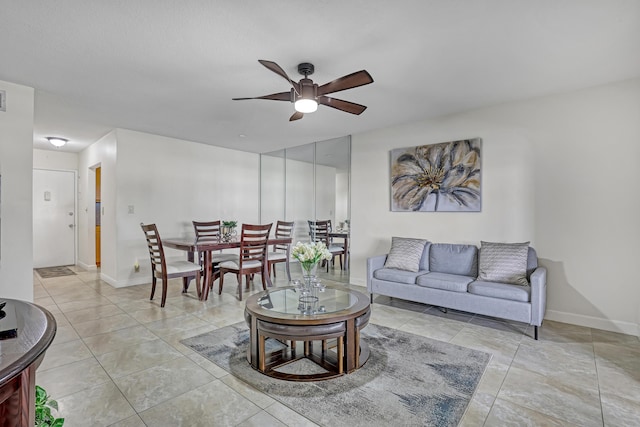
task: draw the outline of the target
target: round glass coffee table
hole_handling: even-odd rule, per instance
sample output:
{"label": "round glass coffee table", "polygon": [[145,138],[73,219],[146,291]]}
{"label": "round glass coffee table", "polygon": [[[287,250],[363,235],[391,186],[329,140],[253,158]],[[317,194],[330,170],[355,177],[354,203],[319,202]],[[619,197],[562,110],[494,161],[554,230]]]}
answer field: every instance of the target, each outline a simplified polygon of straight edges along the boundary
{"label": "round glass coffee table", "polygon": [[[265,374],[277,378],[295,381],[314,381],[327,379],[350,373],[361,367],[368,360],[369,350],[366,343],[360,341],[360,330],[368,324],[371,312],[369,298],[362,293],[341,287],[328,285],[323,291],[317,293],[317,300],[312,304],[300,302],[300,292],[293,287],[279,288],[265,291],[251,296],[246,300],[245,317],[250,330],[250,345],[247,351],[247,359],[252,367]],[[318,366],[309,372],[294,369],[288,370],[286,366],[302,359],[306,359]]]}

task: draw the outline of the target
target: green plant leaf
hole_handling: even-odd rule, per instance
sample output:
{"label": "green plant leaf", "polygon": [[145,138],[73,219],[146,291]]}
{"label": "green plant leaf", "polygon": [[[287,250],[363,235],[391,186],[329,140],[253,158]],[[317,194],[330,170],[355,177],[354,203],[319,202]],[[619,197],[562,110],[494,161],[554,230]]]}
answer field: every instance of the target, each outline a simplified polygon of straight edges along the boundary
{"label": "green plant leaf", "polygon": [[62,427],[64,423],[64,418],[57,418],[52,422],[50,426],[53,427]]}
{"label": "green plant leaf", "polygon": [[58,404],[56,400],[50,399],[49,399],[46,404],[57,411],[58,409]]}
{"label": "green plant leaf", "polygon": [[36,405],[44,405],[46,402],[47,398],[47,394],[45,390],[41,387],[37,385],[36,386]]}

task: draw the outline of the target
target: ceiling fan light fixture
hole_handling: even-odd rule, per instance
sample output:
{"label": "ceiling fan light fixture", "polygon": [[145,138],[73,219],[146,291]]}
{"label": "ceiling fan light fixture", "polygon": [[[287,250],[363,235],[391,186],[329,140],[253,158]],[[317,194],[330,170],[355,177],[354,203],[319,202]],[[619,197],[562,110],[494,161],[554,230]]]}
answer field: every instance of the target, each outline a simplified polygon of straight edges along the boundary
{"label": "ceiling fan light fixture", "polygon": [[311,113],[317,111],[318,105],[317,100],[311,99],[302,98],[297,100],[294,104],[295,110],[301,113]]}
{"label": "ceiling fan light fixture", "polygon": [[67,139],[58,137],[46,137],[46,138],[50,143],[56,147],[61,147],[65,145],[68,141]]}

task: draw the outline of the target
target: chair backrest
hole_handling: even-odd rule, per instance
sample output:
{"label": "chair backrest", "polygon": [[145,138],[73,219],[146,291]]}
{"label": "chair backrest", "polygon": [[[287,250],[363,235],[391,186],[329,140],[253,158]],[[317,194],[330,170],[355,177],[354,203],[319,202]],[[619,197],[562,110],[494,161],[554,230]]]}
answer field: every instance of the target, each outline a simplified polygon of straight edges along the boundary
{"label": "chair backrest", "polygon": [[203,242],[219,242],[221,239],[221,222],[219,219],[218,221],[200,222],[196,221],[192,221],[194,228],[196,237],[196,241]]}
{"label": "chair backrest", "polygon": [[[293,236],[294,228],[294,222],[277,221],[276,225],[275,234],[275,238],[290,238]],[[277,244],[272,246],[274,251],[281,250],[286,251],[290,248],[290,244]]]}
{"label": "chair backrest", "polygon": [[141,226],[146,238],[150,256],[152,270],[155,274],[155,270],[166,272],[165,258],[162,243],[157,228],[155,224],[150,224],[146,225],[141,222]]}
{"label": "chair backrest", "polygon": [[242,263],[248,261],[258,261],[262,263],[267,259],[267,247],[269,235],[273,224],[259,225],[243,224],[241,232],[240,261],[240,268],[242,268]]}
{"label": "chair backrest", "polygon": [[308,221],[309,227],[310,237],[312,242],[316,242],[320,241],[324,243],[328,248],[330,241],[328,234],[330,231],[330,221],[326,220],[322,221]]}

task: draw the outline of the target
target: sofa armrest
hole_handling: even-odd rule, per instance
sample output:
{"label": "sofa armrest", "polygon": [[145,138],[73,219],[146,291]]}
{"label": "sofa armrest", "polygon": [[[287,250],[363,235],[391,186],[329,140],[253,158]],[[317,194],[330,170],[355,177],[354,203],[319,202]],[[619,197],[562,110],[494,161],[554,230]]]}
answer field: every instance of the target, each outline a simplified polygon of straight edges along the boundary
{"label": "sofa armrest", "polygon": [[546,285],[547,277],[547,271],[545,267],[537,267],[532,273],[530,277],[531,293],[532,315],[531,324],[533,325],[540,326],[544,317],[546,306],[546,293],[547,289]]}
{"label": "sofa armrest", "polygon": [[383,268],[387,258],[387,254],[383,254],[385,255],[380,255],[368,258],[367,261],[367,288],[370,293],[372,292],[371,281],[373,277],[373,273],[377,270]]}

